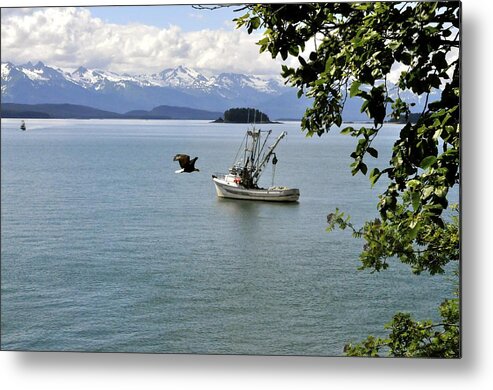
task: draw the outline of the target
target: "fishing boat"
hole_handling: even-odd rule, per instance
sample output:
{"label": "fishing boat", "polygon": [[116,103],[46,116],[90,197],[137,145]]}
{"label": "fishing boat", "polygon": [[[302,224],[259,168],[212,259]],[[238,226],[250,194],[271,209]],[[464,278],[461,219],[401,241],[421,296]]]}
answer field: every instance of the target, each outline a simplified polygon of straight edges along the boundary
{"label": "fishing boat", "polygon": [[[266,147],[267,140],[271,134],[272,130],[264,131],[253,128],[247,131],[239,150],[235,158],[235,162],[227,174],[221,174],[217,173],[211,176],[216,189],[217,196],[223,198],[266,201],[285,202],[294,202],[298,201],[300,194],[299,189],[273,185],[275,171],[275,167],[278,161],[274,151],[280,141],[287,135],[287,131],[282,132],[270,147]],[[261,174],[272,157],[273,175],[272,186],[267,188],[261,188],[258,184]]]}

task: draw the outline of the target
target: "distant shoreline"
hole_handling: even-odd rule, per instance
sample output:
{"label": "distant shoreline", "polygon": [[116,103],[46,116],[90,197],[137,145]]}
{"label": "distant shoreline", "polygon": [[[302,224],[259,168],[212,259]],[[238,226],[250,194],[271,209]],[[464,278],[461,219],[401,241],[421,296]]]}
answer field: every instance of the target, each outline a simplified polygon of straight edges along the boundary
{"label": "distant shoreline", "polygon": [[[78,119],[82,120],[91,119],[150,120],[205,120],[215,124],[268,124],[282,124],[286,122],[299,122],[302,118],[282,118],[272,121],[253,122],[245,121],[225,121],[222,117],[222,113],[186,107],[172,106],[159,106],[149,111],[141,110],[134,110],[123,114],[101,110],[88,106],[68,104],[31,104],[9,103],[1,103],[0,118],[5,119]],[[373,121],[352,121],[343,121],[344,125],[362,125],[373,124]],[[404,119],[386,121],[383,123],[396,125],[405,123]],[[419,114],[412,113],[409,118],[412,123],[415,123],[419,117]]]}
{"label": "distant shoreline", "polygon": [[163,105],[156,107],[149,111],[141,110],[136,110],[125,113],[117,113],[109,111],[101,110],[89,106],[68,104],[37,104],[1,103],[1,118],[8,118],[31,119],[131,119],[154,120],[209,120],[217,118],[222,113],[186,107],[170,106]]}

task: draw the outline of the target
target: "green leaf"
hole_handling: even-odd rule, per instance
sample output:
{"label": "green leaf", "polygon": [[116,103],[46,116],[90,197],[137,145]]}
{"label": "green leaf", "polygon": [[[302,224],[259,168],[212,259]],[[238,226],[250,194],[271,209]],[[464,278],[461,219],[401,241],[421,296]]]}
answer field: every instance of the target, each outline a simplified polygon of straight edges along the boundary
{"label": "green leaf", "polygon": [[362,162],[359,165],[359,169],[365,176],[366,174],[368,169],[366,164]]}
{"label": "green leaf", "polygon": [[412,179],[407,182],[407,186],[412,189],[413,189],[419,186],[422,183],[418,180],[416,179]]}
{"label": "green leaf", "polygon": [[409,233],[409,238],[412,240],[416,239],[417,235],[418,232],[421,226],[421,225],[420,221],[414,220],[410,223],[410,227],[411,229]]}
{"label": "green leaf", "polygon": [[381,173],[379,169],[377,168],[373,168],[370,172],[370,174],[369,178],[372,188],[378,180],[381,175]]}
{"label": "green leaf", "polygon": [[350,91],[350,96],[351,98],[358,95],[359,91],[359,88],[361,84],[362,83],[356,80],[351,84]]}
{"label": "green leaf", "polygon": [[362,105],[360,109],[360,112],[363,113],[367,108],[369,104],[369,101],[367,100],[365,100]]}
{"label": "green leaf", "polygon": [[269,38],[267,37],[266,37],[262,39],[257,42],[258,45],[262,46],[266,46],[269,42]]}
{"label": "green leaf", "polygon": [[[290,46],[288,52],[289,50],[289,54],[291,54],[293,56],[298,56],[299,52],[299,46],[297,45],[292,45],[294,46]],[[301,65],[306,65],[306,62],[303,64]],[[301,63],[301,60],[300,61]]]}
{"label": "green leaf", "polygon": [[332,70],[334,60],[333,57],[329,56],[326,62],[325,68],[325,72],[330,72],[331,68]]}
{"label": "green leaf", "polygon": [[260,19],[259,17],[255,17],[250,20],[251,26],[253,29],[257,29],[260,25]]}
{"label": "green leaf", "polygon": [[425,199],[429,198],[434,191],[434,187],[430,186],[427,186],[423,189],[422,194],[423,199]]}
{"label": "green leaf", "polygon": [[419,167],[425,170],[429,168],[432,165],[436,163],[437,159],[435,156],[428,156],[424,158],[419,165]]}
{"label": "green leaf", "polygon": [[372,147],[368,147],[367,150],[367,151],[372,157],[377,158],[378,158],[378,151]]}

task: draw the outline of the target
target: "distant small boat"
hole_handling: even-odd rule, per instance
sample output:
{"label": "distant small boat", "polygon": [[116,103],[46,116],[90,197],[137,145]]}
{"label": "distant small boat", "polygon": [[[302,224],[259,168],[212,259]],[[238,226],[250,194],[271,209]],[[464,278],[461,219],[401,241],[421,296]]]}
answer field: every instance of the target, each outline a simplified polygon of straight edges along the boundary
{"label": "distant small boat", "polygon": [[26,125],[24,120],[21,121],[20,130],[25,131],[26,129]]}
{"label": "distant small boat", "polygon": [[[216,174],[211,177],[216,188],[217,197],[236,199],[285,202],[294,202],[298,201],[300,194],[299,189],[276,186],[272,186],[268,188],[259,188],[258,181],[264,168],[273,155],[273,165],[277,164],[277,158],[274,152],[275,148],[281,139],[285,137],[287,133],[283,131],[272,145],[264,152],[266,142],[272,130],[264,131],[254,129],[248,130],[244,140],[244,151],[243,156],[236,160],[232,168],[230,168],[228,174]],[[261,141],[261,133],[266,133],[265,140]]]}

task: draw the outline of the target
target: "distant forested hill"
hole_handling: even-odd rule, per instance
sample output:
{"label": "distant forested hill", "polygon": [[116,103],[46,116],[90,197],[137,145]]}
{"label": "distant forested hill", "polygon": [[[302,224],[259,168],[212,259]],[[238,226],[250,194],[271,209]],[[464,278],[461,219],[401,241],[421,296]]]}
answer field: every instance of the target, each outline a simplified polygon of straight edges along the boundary
{"label": "distant forested hill", "polygon": [[185,107],[181,107],[163,105],[156,107],[149,111],[140,110],[136,111],[131,111],[124,114],[125,117],[135,117],[145,119],[200,119],[211,120],[216,118],[222,114],[220,112],[216,112]]}
{"label": "distant forested hill", "polygon": [[35,104],[35,105],[11,103],[1,103],[1,116],[4,118],[55,118],[66,119],[70,118],[77,119],[107,119],[120,118],[123,117],[119,114],[107,111],[101,110],[86,106],[67,104]]}
{"label": "distant forested hill", "polygon": [[217,118],[222,113],[184,107],[166,106],[159,106],[149,111],[141,110],[136,110],[121,114],[109,111],[100,110],[95,108],[81,105],[65,104],[38,104],[32,105],[28,104],[4,103],[1,106],[1,117],[6,118],[49,118],[72,119],[198,119],[209,120]]}

